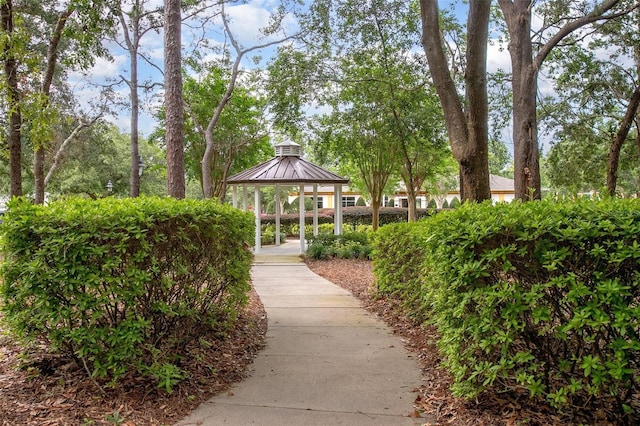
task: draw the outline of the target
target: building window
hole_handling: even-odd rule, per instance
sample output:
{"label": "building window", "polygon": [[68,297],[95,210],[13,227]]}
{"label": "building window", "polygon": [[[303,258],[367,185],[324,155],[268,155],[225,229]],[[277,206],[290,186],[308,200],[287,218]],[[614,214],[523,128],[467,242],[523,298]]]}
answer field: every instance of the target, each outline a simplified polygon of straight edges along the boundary
{"label": "building window", "polygon": [[324,197],[318,196],[317,199],[317,208],[322,209],[324,202],[323,204]]}
{"label": "building window", "polygon": [[342,206],[345,207],[351,207],[355,206],[356,202],[355,196],[343,196],[342,199]]}

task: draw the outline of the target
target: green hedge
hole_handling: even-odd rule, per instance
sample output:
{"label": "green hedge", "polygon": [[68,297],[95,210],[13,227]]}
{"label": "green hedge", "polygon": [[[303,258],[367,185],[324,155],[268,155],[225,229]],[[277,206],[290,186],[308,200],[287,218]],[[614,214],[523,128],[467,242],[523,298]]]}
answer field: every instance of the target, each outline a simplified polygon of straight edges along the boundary
{"label": "green hedge", "polygon": [[[355,207],[347,207],[343,208],[343,226],[347,229],[356,230],[360,225],[372,225],[372,208],[368,206],[359,206]],[[407,221],[408,213],[408,208],[385,207],[380,209],[379,216],[379,224],[382,225]],[[297,231],[299,227],[299,214],[282,214],[280,219],[282,228],[289,235],[297,235],[297,232],[291,232],[295,229]],[[319,209],[318,214],[318,220],[319,224],[334,223],[334,209]],[[428,217],[435,213],[435,209],[417,209],[418,218]],[[263,224],[275,224],[275,215],[269,214],[260,216]],[[309,225],[313,223],[313,213],[308,210],[305,214],[305,224]]]}
{"label": "green hedge", "polygon": [[3,267],[4,283],[1,289],[5,319],[15,333],[27,340],[37,340],[49,343],[52,348],[76,359],[92,376],[115,382],[124,374],[133,370],[155,377],[160,385],[168,389],[182,376],[179,367],[180,352],[187,342],[212,329],[223,329],[233,324],[238,310],[247,300],[251,254],[248,249],[253,239],[253,216],[215,202],[151,198],[119,199],[108,198],[95,201],[72,199],[56,202],[46,206],[36,206],[20,200],[11,202],[3,227],[5,261]]}
{"label": "green hedge", "polygon": [[[526,389],[531,397],[541,398],[558,407],[600,404],[608,411],[615,409],[620,417],[637,424],[640,340],[640,204],[637,200],[608,200],[598,202],[584,201],[556,204],[549,202],[465,205],[454,211],[443,212],[426,221],[404,228],[398,227],[379,236],[375,270],[383,292],[400,293],[414,302],[409,304],[417,316],[428,317],[441,332],[440,346],[455,382],[454,390],[459,396],[474,397],[486,389],[496,391]],[[395,265],[388,253],[394,250],[400,254]],[[413,262],[403,273],[399,270],[404,262]],[[421,259],[412,261],[410,255],[413,250]]]}
{"label": "green hedge", "polygon": [[422,310],[422,299],[423,265],[427,254],[424,242],[424,227],[414,223],[405,223],[388,224],[378,229],[373,245],[373,271],[376,277],[377,292],[382,295],[395,297],[401,300],[404,308],[418,323],[426,320],[425,314]]}
{"label": "green hedge", "polygon": [[337,235],[330,233],[323,233],[307,238],[308,246],[306,253],[310,258],[322,260],[334,257],[349,259],[369,259],[371,255],[372,249],[368,232],[349,232],[341,235]]}

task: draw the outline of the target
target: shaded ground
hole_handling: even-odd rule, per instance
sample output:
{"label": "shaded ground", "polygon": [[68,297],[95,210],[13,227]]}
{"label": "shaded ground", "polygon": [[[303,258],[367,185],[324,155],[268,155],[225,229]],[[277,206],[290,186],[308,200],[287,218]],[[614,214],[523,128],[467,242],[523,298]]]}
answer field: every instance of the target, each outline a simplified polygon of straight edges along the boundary
{"label": "shaded ground", "polygon": [[490,426],[541,425],[610,425],[607,421],[601,419],[603,413],[584,413],[578,409],[561,417],[556,415],[545,405],[531,404],[526,394],[518,395],[489,395],[476,402],[468,403],[462,399],[453,397],[450,391],[451,378],[445,370],[440,367],[440,358],[436,344],[438,337],[437,332],[432,328],[416,325],[402,315],[397,301],[392,299],[374,300],[371,290],[375,280],[372,271],[372,265],[369,261],[346,259],[335,259],[327,261],[306,260],[307,266],[316,273],[348,290],[361,300],[366,309],[382,318],[400,337],[407,349],[415,353],[422,365],[423,385],[416,404],[421,412],[435,416],[438,420],[438,425],[482,425]]}
{"label": "shaded ground", "polygon": [[188,348],[182,367],[188,374],[188,378],[178,385],[171,394],[157,389],[153,384],[141,379],[124,380],[117,389],[106,389],[103,396],[95,385],[75,364],[48,354],[37,348],[26,358],[20,354],[21,349],[6,335],[0,324],[0,425],[115,425],[170,425],[182,418],[195,407],[215,394],[227,390],[232,383],[243,380],[246,367],[264,345],[264,334],[266,330],[266,315],[263,307],[254,292],[250,304],[245,312],[241,315],[237,326],[224,337],[213,335],[205,336],[198,342]]}

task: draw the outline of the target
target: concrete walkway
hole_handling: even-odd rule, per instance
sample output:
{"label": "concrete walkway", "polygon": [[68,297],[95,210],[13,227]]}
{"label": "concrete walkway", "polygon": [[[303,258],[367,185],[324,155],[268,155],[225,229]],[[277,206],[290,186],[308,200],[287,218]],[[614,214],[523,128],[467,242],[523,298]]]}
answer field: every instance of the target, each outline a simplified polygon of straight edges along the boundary
{"label": "concrete walkway", "polygon": [[367,313],[350,293],[313,273],[300,261],[298,241],[292,241],[270,251],[268,247],[256,256],[252,272],[253,284],[265,307],[268,317],[267,347],[257,357],[246,380],[233,386],[231,390],[202,404],[178,425],[354,425],[424,425],[428,420],[407,417],[413,412],[413,402],[417,395],[414,391],[421,383],[420,367],[384,324]]}

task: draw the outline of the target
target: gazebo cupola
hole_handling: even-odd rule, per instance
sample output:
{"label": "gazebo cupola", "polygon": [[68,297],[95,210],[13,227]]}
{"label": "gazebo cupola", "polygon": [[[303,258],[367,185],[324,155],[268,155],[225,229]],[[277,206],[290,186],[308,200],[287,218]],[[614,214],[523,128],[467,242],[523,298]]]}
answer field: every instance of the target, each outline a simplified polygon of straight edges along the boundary
{"label": "gazebo cupola", "polygon": [[293,142],[287,141],[289,142],[284,142],[275,146],[275,157],[283,157],[287,156],[300,157],[302,156],[302,151],[300,145]]}
{"label": "gazebo cupola", "polygon": [[[275,157],[270,160],[229,177],[226,182],[233,188],[233,204],[237,207],[237,187],[241,184],[243,191],[243,208],[247,208],[246,204],[247,196],[247,185],[253,185],[255,193],[256,229],[255,252],[259,254],[261,241],[260,218],[260,187],[272,185],[276,190],[276,200],[279,200],[279,186],[299,186],[300,236],[300,253],[304,252],[305,245],[304,232],[304,203],[305,185],[312,185],[314,190],[314,234],[317,234],[318,223],[317,212],[317,192],[318,184],[324,185],[333,184],[335,200],[334,225],[334,232],[340,235],[342,224],[342,184],[348,184],[349,180],[303,159],[300,145],[290,141],[286,141],[275,146]],[[276,202],[276,235],[280,234],[280,219],[279,202]],[[279,244],[278,237],[275,244]]]}

